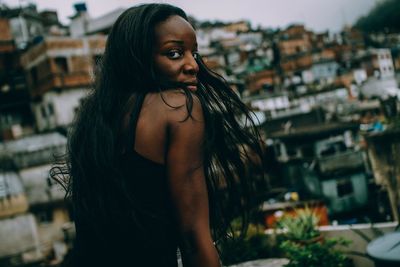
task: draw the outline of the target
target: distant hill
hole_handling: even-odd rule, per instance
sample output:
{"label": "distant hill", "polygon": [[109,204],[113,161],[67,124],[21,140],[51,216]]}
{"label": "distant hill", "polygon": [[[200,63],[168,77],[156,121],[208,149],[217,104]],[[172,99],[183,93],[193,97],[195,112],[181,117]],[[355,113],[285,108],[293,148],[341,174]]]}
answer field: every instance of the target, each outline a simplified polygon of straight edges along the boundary
{"label": "distant hill", "polygon": [[369,13],[369,14],[358,19],[358,20],[354,26],[359,29],[365,32],[380,32],[384,31],[389,32],[400,32],[400,0],[385,0],[378,3]]}

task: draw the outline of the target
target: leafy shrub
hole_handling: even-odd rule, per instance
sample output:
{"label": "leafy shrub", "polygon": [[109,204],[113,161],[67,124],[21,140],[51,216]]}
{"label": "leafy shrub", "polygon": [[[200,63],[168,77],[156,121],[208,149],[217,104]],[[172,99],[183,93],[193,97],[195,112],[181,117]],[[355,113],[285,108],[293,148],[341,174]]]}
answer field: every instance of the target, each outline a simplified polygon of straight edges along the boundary
{"label": "leafy shrub", "polygon": [[346,246],[350,244],[350,241],[340,238],[329,238],[331,239],[326,239],[320,242],[317,242],[305,244],[301,244],[290,240],[286,240],[281,243],[279,247],[284,253],[290,261],[286,266],[289,267],[318,267],[322,266],[327,267],[348,267],[353,266],[352,261],[346,257],[344,253],[335,248],[339,245]]}
{"label": "leafy shrub", "polygon": [[297,209],[294,216],[285,216],[277,222],[277,228],[280,228],[284,230],[286,239],[297,241],[302,240],[307,240],[312,239],[319,236],[320,234],[317,228],[319,220],[319,218],[312,209],[306,207],[303,209]]}
{"label": "leafy shrub", "polygon": [[[224,265],[230,265],[242,262],[264,258],[271,256],[271,246],[268,237],[264,232],[264,227],[258,225],[250,224],[246,233],[242,238],[239,237],[231,238],[226,241],[219,246],[220,253],[221,259]],[[240,232],[237,232],[238,236],[239,236]]]}
{"label": "leafy shrub", "polygon": [[345,267],[352,266],[352,263],[350,259],[346,257],[344,253],[336,248],[338,246],[346,246],[350,244],[350,241],[340,238],[334,238],[324,239],[317,228],[319,219],[317,215],[310,209],[307,207],[303,209],[296,210],[295,216],[288,216],[284,217],[278,222],[277,226],[285,231],[283,238],[280,242],[279,247],[283,253],[283,255],[289,259],[288,267],[318,267],[322,266],[327,267]]}

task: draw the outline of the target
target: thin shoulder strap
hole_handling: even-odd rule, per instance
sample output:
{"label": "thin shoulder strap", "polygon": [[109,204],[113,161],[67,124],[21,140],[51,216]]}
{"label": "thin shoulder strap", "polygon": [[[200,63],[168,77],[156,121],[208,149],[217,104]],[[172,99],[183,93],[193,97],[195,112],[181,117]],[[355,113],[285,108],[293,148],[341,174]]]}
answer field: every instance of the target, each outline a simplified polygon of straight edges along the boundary
{"label": "thin shoulder strap", "polygon": [[128,138],[128,145],[127,149],[129,150],[134,149],[136,133],[137,124],[141,109],[144,101],[145,95],[146,94],[138,94],[135,98],[135,103],[132,111],[130,115],[129,123]]}

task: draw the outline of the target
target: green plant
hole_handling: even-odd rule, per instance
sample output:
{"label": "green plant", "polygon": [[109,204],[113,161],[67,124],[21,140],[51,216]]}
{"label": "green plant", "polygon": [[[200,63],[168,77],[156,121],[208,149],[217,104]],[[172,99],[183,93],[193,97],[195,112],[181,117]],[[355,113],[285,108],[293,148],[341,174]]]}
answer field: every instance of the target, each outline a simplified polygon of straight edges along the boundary
{"label": "green plant", "polygon": [[280,249],[289,260],[288,267],[318,267],[323,265],[325,267],[343,267],[352,266],[352,263],[350,259],[346,257],[344,253],[336,248],[338,246],[346,246],[350,244],[350,241],[342,238],[335,238],[323,239],[318,229],[319,218],[314,211],[307,207],[304,209],[297,209],[294,216],[284,216],[277,224],[277,226],[285,231],[282,239],[279,244]]}
{"label": "green plant", "polygon": [[[264,227],[259,225],[250,224],[245,235],[241,238],[241,237],[231,238],[219,245],[219,249],[221,253],[221,259],[224,265],[230,265],[238,263],[262,258],[266,258],[271,256],[271,249],[270,241],[267,236],[264,232]],[[240,232],[240,225],[236,222],[232,222],[232,227],[235,231],[236,229],[236,233],[239,237]]]}
{"label": "green plant", "polygon": [[277,223],[277,227],[283,229],[285,232],[285,237],[290,240],[298,241],[303,240],[309,240],[318,237],[320,234],[317,227],[318,226],[319,218],[312,209],[306,207],[303,209],[296,209],[294,216],[287,215],[280,219]]}
{"label": "green plant", "polygon": [[389,121],[389,127],[392,129],[400,129],[400,115],[398,115],[390,119],[389,119],[388,123]]}
{"label": "green plant", "polygon": [[327,267],[348,267],[353,266],[351,260],[346,257],[344,253],[336,248],[338,245],[344,246],[348,246],[351,242],[342,238],[330,238],[319,242],[315,242],[306,244],[302,244],[290,240],[286,240],[281,243],[279,247],[284,253],[284,255],[291,261],[285,266],[290,267],[318,267],[322,266]]}

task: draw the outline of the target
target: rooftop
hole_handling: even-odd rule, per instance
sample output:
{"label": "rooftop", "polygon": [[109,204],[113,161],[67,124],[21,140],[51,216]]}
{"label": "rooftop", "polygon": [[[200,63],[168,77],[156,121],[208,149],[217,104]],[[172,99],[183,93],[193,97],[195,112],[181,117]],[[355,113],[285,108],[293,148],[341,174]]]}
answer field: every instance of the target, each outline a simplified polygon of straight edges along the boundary
{"label": "rooftop", "polygon": [[341,133],[347,130],[355,130],[359,129],[359,123],[327,123],[325,124],[320,124],[311,126],[295,128],[290,130],[289,132],[281,131],[272,134],[269,138],[279,139],[283,141],[292,142],[310,141],[314,141],[317,139],[325,138],[333,135]]}
{"label": "rooftop", "polygon": [[53,133],[48,133],[29,136],[21,138],[17,140],[7,141],[3,143],[0,143],[0,156],[5,150],[14,154],[24,152],[31,152],[46,149],[52,147],[63,145],[66,145],[67,141],[66,137],[56,132],[51,132]]}

